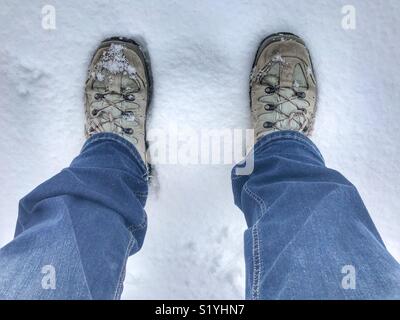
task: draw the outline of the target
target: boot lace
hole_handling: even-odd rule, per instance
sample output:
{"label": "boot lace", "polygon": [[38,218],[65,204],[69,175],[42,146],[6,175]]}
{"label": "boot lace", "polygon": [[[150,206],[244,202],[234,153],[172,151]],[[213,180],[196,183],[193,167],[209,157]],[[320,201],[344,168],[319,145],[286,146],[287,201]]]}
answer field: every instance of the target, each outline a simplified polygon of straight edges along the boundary
{"label": "boot lace", "polygon": [[[265,94],[259,97],[258,101],[264,104],[264,108],[266,112],[275,112],[280,115],[279,120],[272,122],[266,120],[263,124],[264,129],[289,130],[307,131],[310,126],[310,117],[308,117],[308,112],[307,107],[311,105],[306,99],[306,92],[300,91],[298,85],[295,81],[292,86],[266,85],[265,90]],[[282,110],[281,106],[288,103],[295,107],[295,110],[287,113]],[[261,79],[266,75],[266,71],[262,71],[257,75],[258,83],[262,84]],[[279,98],[279,101],[275,103],[270,102],[270,97],[276,94]],[[274,61],[263,70],[270,69],[274,63],[284,64],[284,61]]]}
{"label": "boot lace", "polygon": [[89,121],[88,126],[88,134],[92,135],[96,133],[105,131],[128,135],[137,140],[134,136],[134,131],[131,127],[123,126],[124,121],[130,122],[133,124],[139,124],[135,118],[135,111],[141,106],[135,102],[135,92],[132,91],[124,93],[112,92],[104,91],[106,92],[96,92],[94,95],[94,100],[91,104]]}

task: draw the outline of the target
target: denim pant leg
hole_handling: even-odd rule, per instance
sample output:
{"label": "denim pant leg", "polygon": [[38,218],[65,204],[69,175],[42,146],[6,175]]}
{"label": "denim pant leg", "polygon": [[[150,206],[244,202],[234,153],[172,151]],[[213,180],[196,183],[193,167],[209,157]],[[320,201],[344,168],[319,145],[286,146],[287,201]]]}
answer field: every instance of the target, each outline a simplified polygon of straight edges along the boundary
{"label": "denim pant leg", "polygon": [[108,132],[95,135],[86,142],[79,156],[75,158],[69,167],[39,186],[20,201],[18,221],[14,240],[0,250],[0,299],[117,299],[121,296],[127,258],[139,250],[143,244],[147,223],[144,207],[147,195],[147,171],[134,146],[124,139]]}
{"label": "denim pant leg", "polygon": [[236,205],[244,212],[248,227],[245,233],[246,293],[247,299],[383,299],[400,298],[400,265],[387,251],[355,187],[339,173],[326,167],[319,151],[311,141],[300,133],[287,131],[274,133],[263,137],[254,147],[254,172],[246,176],[235,175],[236,166],[232,173],[233,192]]}

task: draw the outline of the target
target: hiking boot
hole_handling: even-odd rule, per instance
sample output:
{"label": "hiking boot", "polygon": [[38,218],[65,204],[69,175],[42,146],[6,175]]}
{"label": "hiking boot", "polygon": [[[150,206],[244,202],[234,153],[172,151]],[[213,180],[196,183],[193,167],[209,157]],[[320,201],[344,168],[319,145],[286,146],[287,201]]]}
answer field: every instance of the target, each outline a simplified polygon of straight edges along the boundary
{"label": "hiking boot", "polygon": [[256,140],[269,133],[284,130],[298,131],[306,135],[311,135],[316,108],[317,87],[310,55],[303,41],[295,35],[287,33],[279,33],[268,37],[261,44],[257,52],[250,80],[250,92],[251,108]]}
{"label": "hiking boot", "polygon": [[146,113],[150,102],[152,85],[149,61],[141,47],[135,41],[123,38],[112,38],[103,41],[93,56],[89,69],[85,90],[85,112],[86,118],[85,131],[87,139],[96,133],[105,132],[114,133],[126,139],[135,146],[146,166],[148,166],[146,139]]}

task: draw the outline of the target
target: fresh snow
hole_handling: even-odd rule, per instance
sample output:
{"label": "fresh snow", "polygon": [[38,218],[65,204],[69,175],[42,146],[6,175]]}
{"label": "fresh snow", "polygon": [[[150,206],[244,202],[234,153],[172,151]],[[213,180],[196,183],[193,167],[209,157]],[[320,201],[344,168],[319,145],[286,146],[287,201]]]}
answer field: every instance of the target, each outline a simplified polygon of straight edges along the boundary
{"label": "fresh snow", "polygon": [[[203,128],[246,128],[250,125],[248,93],[249,75],[257,47],[265,36],[280,31],[293,32],[303,37],[311,52],[319,86],[318,111],[313,138],[323,154],[328,165],[340,171],[356,185],[390,252],[400,261],[400,164],[399,160],[400,122],[400,75],[398,63],[400,59],[400,4],[398,0],[300,0],[219,0],[148,0],[28,1],[0,0],[0,127],[2,131],[0,142],[0,174],[2,185],[0,192],[0,245],[5,245],[13,236],[19,199],[39,184],[69,164],[84,142],[83,125],[83,89],[89,61],[100,41],[111,36],[135,37],[145,44],[150,53],[154,78],[154,97],[151,109],[150,128],[166,128],[170,125],[185,125],[196,130]],[[127,299],[165,298],[243,298],[245,280],[242,243],[245,221],[240,211],[233,205],[230,180],[230,165],[158,165],[157,170],[158,188],[153,187],[148,202],[149,227],[145,244],[141,252],[129,259],[123,296]],[[355,31],[342,29],[342,7],[349,4],[355,6],[357,22]],[[41,12],[43,5],[53,5],[56,10],[56,30],[42,29]]]}
{"label": "fresh snow", "polygon": [[128,74],[131,78],[136,72],[134,66],[130,65],[123,51],[124,48],[123,45],[117,44],[111,44],[108,50],[104,51],[98,63],[93,67],[96,71],[96,77],[98,81],[103,81],[105,76],[102,72],[107,70],[111,74],[124,73]]}

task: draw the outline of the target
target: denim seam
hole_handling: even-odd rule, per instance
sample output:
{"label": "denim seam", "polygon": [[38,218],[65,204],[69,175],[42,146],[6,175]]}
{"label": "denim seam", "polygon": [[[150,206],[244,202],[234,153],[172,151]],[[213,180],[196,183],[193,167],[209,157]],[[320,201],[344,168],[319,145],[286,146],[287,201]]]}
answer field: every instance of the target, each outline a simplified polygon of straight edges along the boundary
{"label": "denim seam", "polygon": [[252,191],[249,188],[247,183],[245,183],[243,188],[247,195],[257,203],[260,209],[260,214],[258,215],[257,216],[258,219],[262,217],[266,212],[266,205],[263,199],[256,194]]}
{"label": "denim seam", "polygon": [[136,195],[136,194],[134,195],[138,198],[146,199],[148,197],[145,195]]}
{"label": "denim seam", "polygon": [[[252,233],[253,243],[253,268],[252,291],[252,300],[258,300],[259,298],[260,279],[262,266],[260,250],[260,240],[257,222],[253,227]],[[251,191],[248,186],[246,182],[243,188],[246,193],[252,199],[257,203],[261,212],[258,216],[258,219],[265,215],[266,209],[265,201],[252,191]]]}
{"label": "denim seam", "polygon": [[72,220],[70,215],[69,212],[68,207],[65,203],[65,200],[62,198],[58,198],[58,201],[62,202],[64,209],[65,207],[68,214],[67,214],[70,221],[73,232],[73,235],[76,246],[76,248],[78,252],[79,258],[79,262],[83,272],[83,276],[85,281],[86,287],[90,296],[90,299],[94,299],[93,298],[88,282],[86,275],[86,272],[84,268],[82,263],[81,254],[79,249],[78,242],[76,236],[75,229],[73,226]]}
{"label": "denim seam", "polygon": [[133,192],[135,196],[143,198],[147,198],[148,197],[148,193],[134,192]]}
{"label": "denim seam", "polygon": [[[94,143],[94,142],[103,140],[104,141],[113,141],[118,143],[126,148],[139,164],[141,168],[145,171],[145,173],[142,177],[146,177],[148,171],[142,159],[136,155],[136,153],[131,149],[135,146],[128,141],[122,141],[118,139],[111,136],[100,136],[98,137],[95,135],[89,139],[85,144],[81,151],[83,151],[89,146]],[[120,138],[123,139],[125,138]]]}
{"label": "denim seam", "polygon": [[145,221],[137,226],[131,225],[133,226],[128,227],[128,231],[130,232],[130,240],[127,247],[124,258],[122,268],[120,273],[119,278],[114,296],[114,300],[116,300],[120,299],[121,293],[122,295],[123,283],[125,278],[126,272],[126,266],[127,260],[129,256],[129,253],[131,250],[135,241],[135,239],[132,233],[132,232],[145,228],[147,224],[147,220],[145,220]]}
{"label": "denim seam", "polygon": [[135,190],[134,194],[137,195],[146,196],[149,194],[146,192],[136,192]]}
{"label": "denim seam", "polygon": [[122,293],[123,284],[126,272],[126,266],[127,260],[129,256],[129,253],[131,250],[135,241],[135,239],[132,233],[135,231],[140,230],[145,228],[147,224],[147,219],[145,219],[145,221],[136,226],[134,225],[133,225],[127,228],[130,233],[130,240],[127,247],[124,258],[123,264],[123,268],[120,273],[118,282],[114,296],[114,300],[115,300],[119,299]]}
{"label": "denim seam", "polygon": [[143,222],[138,225],[133,225],[128,227],[128,229],[131,233],[132,232],[144,229],[147,225],[147,220],[146,218]]}
{"label": "denim seam", "polygon": [[252,291],[252,299],[254,300],[258,300],[259,298],[260,279],[261,271],[260,239],[257,225],[256,223],[253,227],[252,233],[253,243],[253,270]]}
{"label": "denim seam", "polygon": [[17,224],[21,226],[23,232],[24,230],[25,232],[25,227],[24,226],[20,220],[21,219],[17,219]]}
{"label": "denim seam", "polygon": [[114,296],[113,300],[119,300],[122,293],[124,279],[125,279],[126,272],[126,268],[127,260],[129,256],[129,253],[133,247],[134,239],[133,235],[131,233],[129,242],[125,253],[121,271],[119,276],[117,285]]}

